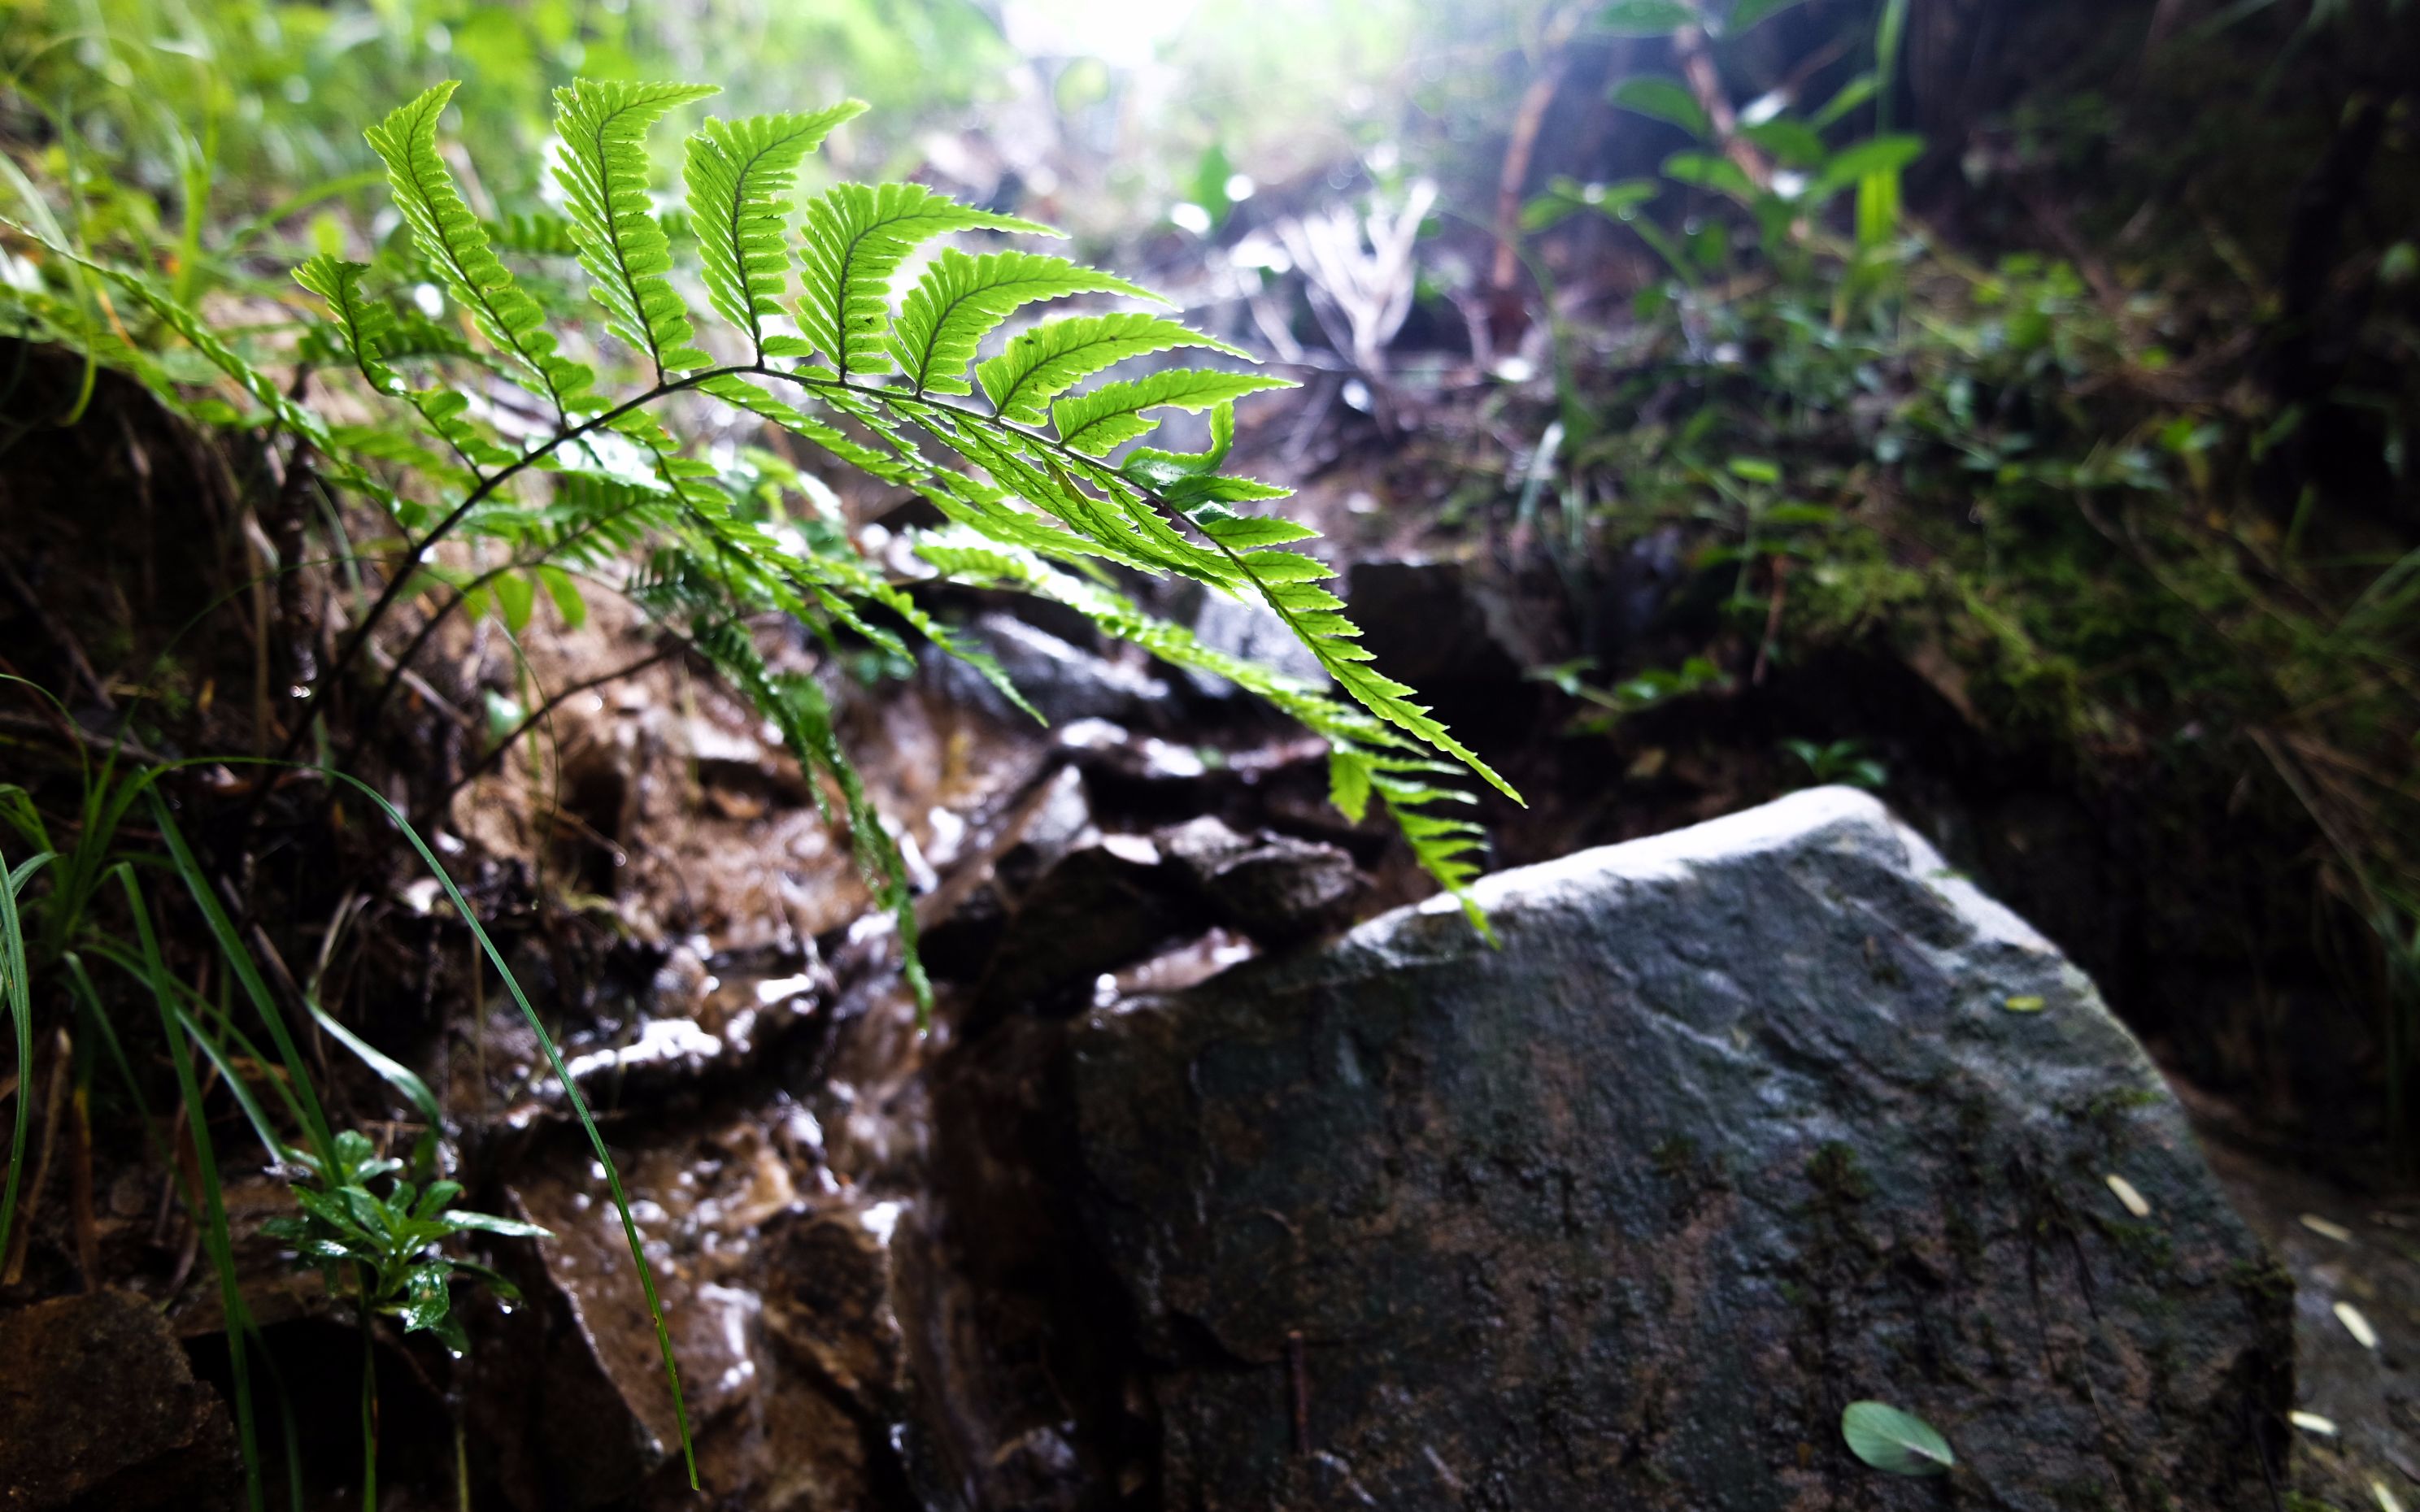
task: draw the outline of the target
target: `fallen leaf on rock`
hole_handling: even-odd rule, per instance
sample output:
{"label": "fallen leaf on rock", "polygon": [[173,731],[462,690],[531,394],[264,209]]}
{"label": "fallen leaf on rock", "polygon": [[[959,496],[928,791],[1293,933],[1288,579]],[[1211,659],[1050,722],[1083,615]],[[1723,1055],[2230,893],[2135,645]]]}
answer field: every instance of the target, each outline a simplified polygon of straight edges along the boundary
{"label": "fallen leaf on rock", "polygon": [[2020,995],[2007,997],[2004,1001],[2004,1006],[2009,1012],[2029,1013],[2043,1011],[2047,1002],[2042,996],[2035,995]]}
{"label": "fallen leaf on rock", "polygon": [[2338,1302],[2334,1304],[2333,1311],[2347,1331],[2364,1349],[2376,1350],[2380,1344],[2374,1329],[2365,1316],[2350,1303]]}
{"label": "fallen leaf on rock", "polygon": [[2289,1421],[2293,1426],[2305,1431],[2323,1436],[2335,1436],[2339,1431],[2336,1424],[2332,1420],[2318,1413],[2298,1410],[2289,1413]]}
{"label": "fallen leaf on rock", "polygon": [[2104,1177],[2108,1187],[2132,1215],[2138,1219],[2150,1217],[2152,1210],[2150,1204],[2133,1184],[2121,1176],[2112,1173]]}
{"label": "fallen leaf on rock", "polygon": [[2347,1227],[2313,1214],[2301,1214],[2299,1221],[2304,1227],[2321,1236],[2339,1242],[2350,1242],[2353,1237],[2351,1231]]}

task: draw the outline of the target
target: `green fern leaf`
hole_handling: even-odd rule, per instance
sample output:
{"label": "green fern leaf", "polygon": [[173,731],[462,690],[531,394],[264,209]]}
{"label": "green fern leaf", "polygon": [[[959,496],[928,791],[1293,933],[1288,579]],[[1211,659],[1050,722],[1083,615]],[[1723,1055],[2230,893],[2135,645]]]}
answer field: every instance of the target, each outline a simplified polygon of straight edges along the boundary
{"label": "green fern leaf", "polygon": [[1046,418],[1044,405],[1082,379],[1129,358],[1178,347],[1202,347],[1242,358],[1249,354],[1164,317],[1143,313],[1117,313],[1100,316],[1068,317],[1032,328],[1012,338],[1001,354],[983,362],[976,372],[1000,418],[1019,424],[1041,424]]}
{"label": "green fern leaf", "polygon": [[886,482],[908,483],[923,470],[908,456],[886,455],[857,442],[834,427],[777,398],[758,385],[734,374],[721,374],[697,384],[698,389],[803,438],[824,451]]}
{"label": "green fern leaf", "polygon": [[576,257],[581,248],[568,218],[551,211],[528,210],[513,212],[499,221],[485,223],[491,246],[500,252],[529,256]]}
{"label": "green fern leaf", "polygon": [[1113,383],[1057,402],[1051,410],[1061,442],[1075,451],[1095,456],[1104,456],[1121,443],[1152,431],[1158,423],[1146,417],[1147,410],[1165,408],[1200,411],[1252,393],[1295,387],[1291,381],[1268,376],[1173,368],[1140,378]]}
{"label": "green fern leaf", "polygon": [[698,239],[705,280],[713,308],[746,335],[760,360],[764,354],[764,321],[777,314],[786,289],[789,256],[783,241],[783,220],[798,166],[832,129],[868,107],[852,99],[817,113],[753,116],[732,122],[711,117],[688,142],[684,173],[689,211]]}
{"label": "green fern leaf", "polygon": [[384,302],[364,297],[359,285],[369,265],[347,261],[326,254],[312,256],[293,270],[297,284],[324,301],[361,374],[379,393],[399,394],[405,385],[383,360],[382,342],[394,326],[393,312]]}
{"label": "green fern leaf", "polygon": [[888,347],[901,373],[917,391],[966,395],[973,391],[964,375],[982,338],[1025,303],[1084,293],[1106,293],[1156,301],[1158,297],[1122,279],[1051,255],[1012,251],[974,256],[953,248],[942,250],[905,298]]}
{"label": "green fern leaf", "polygon": [[667,275],[673,266],[669,239],[653,213],[646,131],[670,109],[719,92],[712,86],[665,83],[597,82],[583,79],[555,90],[557,132],[563,147],[555,167],[555,179],[565,191],[582,265],[594,281],[592,295],[608,313],[608,330],[634,348],[646,352],[660,374],[707,365],[711,359],[692,346],[695,332]]}
{"label": "green fern leaf", "polygon": [[794,754],[809,771],[821,770],[840,788],[845,805],[852,849],[861,873],[900,932],[904,955],[903,968],[918,1004],[920,1025],[930,1013],[932,993],[917,949],[913,897],[901,856],[834,731],[830,704],[810,677],[772,673],[741,625],[726,620],[697,636],[696,645],[782,731]]}
{"label": "green fern leaf", "polygon": [[823,354],[842,376],[883,374],[892,368],[885,348],[891,279],[908,252],[926,239],[951,232],[978,229],[1056,236],[1047,226],[965,207],[919,184],[891,183],[875,186],[843,182],[810,202],[804,220],[800,255],[804,291],[796,312],[807,347]]}
{"label": "green fern leaf", "polygon": [[1456,769],[1401,751],[1403,741],[1362,711],[1341,702],[1298,680],[1205,645],[1186,629],[1142,613],[1132,603],[1105,589],[1078,580],[1047,565],[1032,553],[962,528],[919,534],[913,550],[954,581],[1016,588],[1058,601],[1085,613],[1106,634],[1140,646],[1168,664],[1220,676],[1283,710],[1330,745],[1331,797],[1341,810],[1357,824],[1374,794],[1423,868],[1460,902],[1476,929],[1493,941],[1490,926],[1466,889],[1479,872],[1474,856],[1484,843],[1483,832],[1469,820],[1434,812],[1439,805],[1469,805],[1470,795],[1420,779],[1427,774],[1450,774]]}
{"label": "green fern leaf", "polygon": [[469,210],[436,148],[437,125],[458,81],[436,85],[364,133],[385,164],[395,200],[422,252],[488,340],[520,363],[560,414],[582,413],[604,407],[593,392],[594,375],[588,368],[558,354],[554,337],[543,328],[544,311],[519,285],[491,249],[484,226]]}

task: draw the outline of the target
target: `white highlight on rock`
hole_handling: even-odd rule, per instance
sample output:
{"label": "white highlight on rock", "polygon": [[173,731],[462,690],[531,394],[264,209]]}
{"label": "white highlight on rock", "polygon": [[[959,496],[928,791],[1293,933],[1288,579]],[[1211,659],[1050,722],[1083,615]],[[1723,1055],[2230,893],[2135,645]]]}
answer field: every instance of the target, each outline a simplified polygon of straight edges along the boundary
{"label": "white highlight on rock", "polygon": [[2335,1315],[2346,1330],[2363,1348],[2373,1350],[2379,1349],[2379,1339],[2374,1328],[2360,1310],[2349,1303],[2336,1302],[2333,1308]]}

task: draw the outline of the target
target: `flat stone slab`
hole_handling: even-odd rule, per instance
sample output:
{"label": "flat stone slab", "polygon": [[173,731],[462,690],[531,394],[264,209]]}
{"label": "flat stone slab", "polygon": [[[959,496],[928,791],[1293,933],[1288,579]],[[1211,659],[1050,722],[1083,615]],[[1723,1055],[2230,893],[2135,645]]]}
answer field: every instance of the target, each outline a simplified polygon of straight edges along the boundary
{"label": "flat stone slab", "polygon": [[[1176,1508],[1417,1507],[1764,1509],[1910,1507],[2266,1509],[2291,1390],[2290,1285],[2225,1201],[2161,1078],[2084,976],[2035,931],[1956,875],[1869,795],[1820,788],[1690,829],[1487,878],[1477,888],[1503,944],[1491,950],[1448,903],[1395,911],[1324,947],[1249,963],[1184,993],[1097,1010],[1073,1027],[1068,1061],[1086,1218],[1140,1320],[1160,1421],[1162,1504]],[[1854,1400],[1879,1399],[1929,1420],[1960,1460],[1949,1477],[1904,1480],[1861,1465],[1841,1441],[1840,1412]]]}

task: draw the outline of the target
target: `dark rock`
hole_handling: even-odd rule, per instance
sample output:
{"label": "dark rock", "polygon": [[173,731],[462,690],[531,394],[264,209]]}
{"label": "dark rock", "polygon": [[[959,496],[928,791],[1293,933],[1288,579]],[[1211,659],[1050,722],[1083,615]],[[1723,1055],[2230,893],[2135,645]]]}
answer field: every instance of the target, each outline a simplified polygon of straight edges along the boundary
{"label": "dark rock", "polygon": [[1376,664],[1390,676],[1428,692],[1459,686],[1518,687],[1525,668],[1537,658],[1523,651],[1521,637],[1506,606],[1490,598],[1460,563],[1448,561],[1374,561],[1353,564],[1346,593],[1349,615],[1363,630],[1362,643],[1376,656]]}
{"label": "dark rock", "polygon": [[764,1326],[799,1363],[867,1415],[891,1422],[903,1412],[908,1388],[905,1349],[893,1302],[895,1287],[890,1240],[899,1216],[896,1203],[867,1211],[845,1208],[822,1213],[792,1210],[768,1225],[760,1241],[757,1273],[764,1278]]}
{"label": "dark rock", "polygon": [[1067,996],[1113,967],[1132,962],[1202,929],[1199,915],[1177,894],[1154,845],[1139,837],[1113,837],[1069,852],[1041,874],[1017,901],[976,997],[976,1020],[986,1020],[1006,1010]]}
{"label": "dark rock", "polygon": [[[1196,638],[1213,649],[1275,669],[1314,686],[1324,686],[1330,680],[1323,665],[1285,622],[1264,603],[1249,602],[1204,589],[1199,592],[1199,604],[1190,625]],[[1237,691],[1230,681],[1213,674],[1187,669],[1186,680],[1206,696],[1224,698]]]}
{"label": "dark rock", "polygon": [[[1202,1509],[1344,1505],[1811,1509],[1985,1505],[2028,1512],[2080,1506],[2269,1508],[2261,1456],[2291,1396],[2289,1304],[2263,1251],[2221,1196],[2165,1086],[2080,972],[2024,923],[1961,881],[1869,795],[1827,788],[1683,831],[1485,879],[1477,889],[1503,940],[1490,950],[1447,904],[1396,911],[1324,949],[1248,964],[1185,993],[1096,1011],[1069,1030],[1067,1074],[1090,1222],[1139,1316],[1160,1419],[1163,1504]],[[1842,1446],[1840,1412],[1869,1397],[1921,1414],[1948,1438],[1963,1468],[1949,1482],[1900,1481],[1864,1468]],[[2107,1181],[2115,1175],[2149,1205],[2137,1216]]]}
{"label": "dark rock", "polygon": [[1329,932],[1348,922],[1355,906],[1368,891],[1368,882],[1348,855],[1338,847],[1268,832],[1244,837],[1216,818],[1206,816],[1160,832],[1154,838],[1170,864],[1192,886],[1216,920],[1266,945],[1286,944]]}
{"label": "dark rock", "polygon": [[196,1381],[178,1338],[155,1306],[130,1291],[108,1290],[44,1301],[0,1317],[0,1507],[101,1512],[209,1512],[240,1504],[242,1467],[226,1411],[214,1393]]}
{"label": "dark rock", "polygon": [[940,887],[919,903],[922,950],[927,969],[937,980],[970,981],[979,980],[1004,933],[1017,900],[1044,871],[1080,841],[1093,825],[1081,773],[1072,766],[1061,766],[1041,779],[970,845]]}
{"label": "dark rock", "polygon": [[553,1231],[513,1264],[532,1305],[489,1323],[475,1344],[472,1417],[505,1504],[527,1512],[745,1505],[752,1512],[842,1512],[894,1504],[876,1489],[898,1470],[892,1434],[907,1391],[891,1246],[905,1203],[848,1200],[818,1167],[822,1131],[797,1106],[779,1101],[739,1114],[635,1130],[618,1154],[678,1358],[705,1503],[683,1475],[677,1423],[647,1310],[616,1216],[582,1145],[558,1137],[512,1193],[513,1207]]}
{"label": "dark rock", "polygon": [[[1168,685],[1127,662],[1110,660],[1006,613],[986,613],[974,620],[970,627],[1035,711],[1055,726],[1091,717],[1130,724],[1161,718],[1171,699]],[[934,651],[928,665],[950,697],[985,709],[998,718],[1031,726],[1030,717],[1013,708],[992,686],[962,662]]]}

